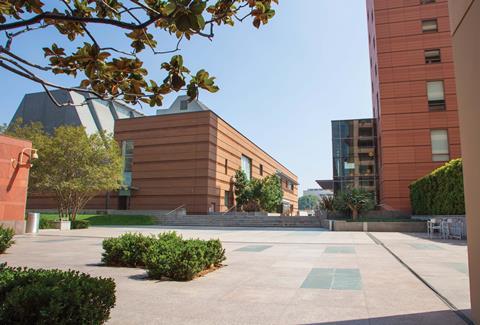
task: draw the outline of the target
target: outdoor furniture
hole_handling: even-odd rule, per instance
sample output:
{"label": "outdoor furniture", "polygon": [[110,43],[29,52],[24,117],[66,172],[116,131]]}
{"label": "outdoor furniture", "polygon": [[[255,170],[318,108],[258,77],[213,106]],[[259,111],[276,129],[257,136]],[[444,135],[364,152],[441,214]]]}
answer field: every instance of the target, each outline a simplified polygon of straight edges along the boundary
{"label": "outdoor furniture", "polygon": [[448,230],[447,237],[448,238],[456,239],[461,240],[465,238],[465,234],[464,229],[465,229],[464,224],[464,220],[462,220],[458,218],[451,218],[446,220]]}
{"label": "outdoor furniture", "polygon": [[434,232],[437,231],[442,237],[443,239],[442,224],[442,220],[437,218],[433,218],[427,221],[427,231],[430,238],[433,238]]}
{"label": "outdoor furniture", "polygon": [[433,238],[436,231],[442,239],[456,239],[461,240],[466,238],[466,227],[464,218],[433,218],[427,221],[427,230],[429,238]]}

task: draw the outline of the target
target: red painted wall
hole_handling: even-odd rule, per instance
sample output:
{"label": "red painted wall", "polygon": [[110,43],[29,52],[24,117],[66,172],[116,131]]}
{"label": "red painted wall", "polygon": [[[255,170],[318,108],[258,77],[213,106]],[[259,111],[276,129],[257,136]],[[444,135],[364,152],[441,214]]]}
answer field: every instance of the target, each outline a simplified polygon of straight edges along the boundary
{"label": "red painted wall", "polygon": [[[26,166],[18,166],[22,149],[32,147],[31,142],[6,136],[0,135],[0,224],[10,227],[15,229],[16,233],[24,233],[25,217],[26,198],[28,185],[29,168]],[[23,158],[24,163],[29,161],[30,150],[27,150]]]}

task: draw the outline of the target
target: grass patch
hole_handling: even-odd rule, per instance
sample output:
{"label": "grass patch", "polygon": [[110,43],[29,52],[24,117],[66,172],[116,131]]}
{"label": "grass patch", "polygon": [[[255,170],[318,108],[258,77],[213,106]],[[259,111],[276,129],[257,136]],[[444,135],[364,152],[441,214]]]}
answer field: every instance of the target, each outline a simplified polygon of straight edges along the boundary
{"label": "grass patch", "polygon": [[[82,214],[77,215],[77,220],[88,220],[91,226],[125,226],[154,225],[156,224],[153,216],[137,215],[102,215]],[[54,221],[59,219],[58,214],[41,213],[41,219],[45,220]]]}

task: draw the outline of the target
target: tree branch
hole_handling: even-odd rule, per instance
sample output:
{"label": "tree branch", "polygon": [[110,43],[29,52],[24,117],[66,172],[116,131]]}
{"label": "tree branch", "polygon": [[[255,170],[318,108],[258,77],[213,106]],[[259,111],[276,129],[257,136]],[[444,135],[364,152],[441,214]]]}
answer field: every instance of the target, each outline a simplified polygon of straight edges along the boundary
{"label": "tree branch", "polygon": [[58,21],[62,21],[82,23],[86,23],[103,24],[110,25],[129,30],[133,30],[142,29],[147,27],[152,24],[159,19],[166,17],[162,15],[158,15],[154,16],[140,24],[130,23],[112,19],[105,18],[91,17],[83,17],[71,16],[58,13],[45,12],[28,19],[0,25],[0,31],[9,30],[21,27],[30,26],[41,22],[47,19]]}

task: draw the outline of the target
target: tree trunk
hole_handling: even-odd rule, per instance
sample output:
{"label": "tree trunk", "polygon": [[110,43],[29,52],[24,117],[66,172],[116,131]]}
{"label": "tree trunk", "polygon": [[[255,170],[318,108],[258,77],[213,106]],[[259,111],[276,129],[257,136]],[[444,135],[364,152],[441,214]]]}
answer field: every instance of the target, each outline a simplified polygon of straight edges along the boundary
{"label": "tree trunk", "polygon": [[353,210],[352,208],[352,218],[353,220],[357,220],[358,218],[358,209],[354,208]]}

